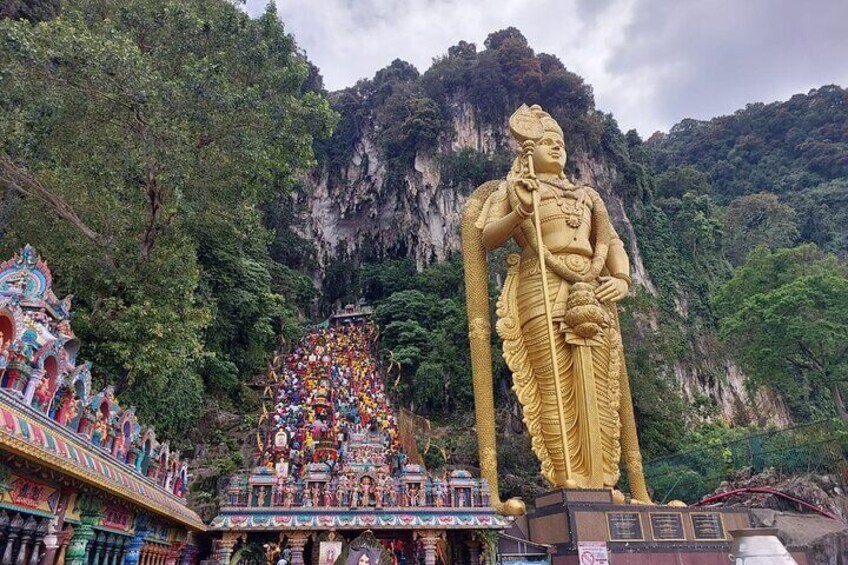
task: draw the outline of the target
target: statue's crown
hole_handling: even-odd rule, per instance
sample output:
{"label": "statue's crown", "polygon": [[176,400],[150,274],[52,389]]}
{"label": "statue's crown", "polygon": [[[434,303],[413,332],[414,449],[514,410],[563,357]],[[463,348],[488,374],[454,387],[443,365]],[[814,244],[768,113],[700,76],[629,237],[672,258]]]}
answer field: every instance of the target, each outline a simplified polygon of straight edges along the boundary
{"label": "statue's crown", "polygon": [[530,140],[536,141],[542,138],[546,132],[553,132],[564,138],[562,129],[556,121],[538,105],[528,106],[524,103],[511,117],[509,121],[509,126],[514,138],[520,143]]}

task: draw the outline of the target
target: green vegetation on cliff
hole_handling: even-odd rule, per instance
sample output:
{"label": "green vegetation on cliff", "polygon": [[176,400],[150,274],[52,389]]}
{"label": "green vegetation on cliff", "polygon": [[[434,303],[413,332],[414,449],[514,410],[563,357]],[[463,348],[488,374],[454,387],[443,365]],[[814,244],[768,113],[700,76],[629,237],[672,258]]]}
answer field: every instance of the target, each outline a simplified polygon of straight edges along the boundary
{"label": "green vegetation on cliff", "polygon": [[137,405],[142,420],[156,424],[163,436],[184,437],[195,425],[206,394],[226,401],[240,397],[242,382],[263,370],[281,332],[297,331],[295,301],[285,296],[303,278],[271,259],[272,234],[265,226],[263,209],[291,192],[295,174],[313,164],[312,141],[327,134],[334,119],[326,101],[315,89],[315,73],[281,25],[273,8],[254,21],[227,0],[193,2],[138,0],[119,2],[83,0],[64,4],[61,17],[34,24],[23,11],[0,20],[0,255],[9,256],[25,243],[34,244],[54,269],[59,291],[75,294],[75,329],[82,342],[81,359],[91,359],[98,386],[115,381],[123,401]]}
{"label": "green vegetation on cliff", "polygon": [[[701,444],[703,422],[716,418],[720,410],[736,412],[736,424],[765,424],[771,416],[751,406],[719,406],[717,399],[697,392],[725,387],[734,363],[747,371],[750,403],[761,385],[788,396],[792,390],[776,376],[765,378],[744,347],[758,346],[754,331],[739,339],[746,326],[738,312],[754,315],[753,305],[741,306],[766,290],[752,287],[734,293],[739,306],[731,317],[722,299],[745,273],[761,268],[747,256],[758,244],[779,251],[807,241],[844,255],[845,175],[840,166],[848,155],[842,141],[845,117],[839,107],[846,92],[830,86],[781,104],[753,105],[731,117],[705,122],[684,121],[668,134],[643,142],[635,132],[621,133],[614,119],[595,110],[590,89],[553,57],[535,53],[516,29],[490,34],[482,51],[469,43],[459,42],[422,74],[401,60],[349,89],[330,95],[343,125],[320,154],[332,184],[342,185],[354,146],[373,130],[386,137],[379,156],[389,173],[383,189],[404,190],[397,181],[412,169],[416,154],[433,154],[442,164],[442,189],[466,194],[481,181],[503,175],[511,158],[504,121],[519,103],[541,103],[566,127],[574,177],[581,178],[576,163],[591,161],[611,172],[613,195],[622,201],[634,231],[618,226],[625,237],[631,232],[655,293],[643,288],[622,305],[622,322],[643,450],[649,459]],[[469,425],[457,413],[471,394],[466,352],[444,336],[464,340],[465,323],[458,257],[417,272],[405,257],[410,250],[384,248],[384,254],[344,258],[345,271],[366,260],[358,275],[346,278],[346,288],[333,287],[333,296],[353,298],[362,293],[377,306],[378,317],[386,326],[381,342],[387,362],[392,363],[397,400],[449,427]],[[497,357],[496,388],[500,391],[501,433],[520,438],[521,426],[509,389],[509,375]],[[452,149],[456,119],[468,120],[470,111],[475,128],[490,128],[494,144],[485,151],[475,148]],[[835,414],[834,402],[824,401],[814,409],[800,397],[786,402],[790,416],[800,422]],[[784,321],[794,316],[805,321],[840,315],[837,305],[804,310],[800,301],[783,304]],[[845,266],[834,257],[831,286],[803,289],[813,294],[839,291]],[[429,277],[454,265],[457,285],[434,291]],[[784,370],[782,379],[810,391],[816,388],[814,376]],[[681,377],[691,392],[686,406],[681,389]],[[386,118],[401,128],[385,129]],[[449,464],[456,453],[445,447]],[[507,438],[509,452],[518,444]]]}

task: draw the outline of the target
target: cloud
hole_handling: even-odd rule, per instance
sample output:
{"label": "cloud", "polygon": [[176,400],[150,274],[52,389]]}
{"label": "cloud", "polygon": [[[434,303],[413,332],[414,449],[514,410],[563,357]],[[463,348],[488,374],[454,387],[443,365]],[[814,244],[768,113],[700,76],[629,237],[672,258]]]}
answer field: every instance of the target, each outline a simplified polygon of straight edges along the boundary
{"label": "cloud", "polygon": [[[829,83],[848,84],[848,36],[842,28],[848,19],[848,1],[828,0],[805,4],[787,0],[544,0],[493,0],[483,3],[454,0],[278,0],[280,18],[324,76],[326,86],[332,90],[351,85],[361,78],[369,78],[397,57],[410,62],[422,71],[461,39],[481,45],[489,33],[513,25],[522,31],[537,52],[552,53],[593,86],[598,108],[614,114],[622,129],[636,128],[644,136],[689,117],[703,119],[732,112],[749,102],[778,100]],[[264,10],[265,0],[247,0],[247,10],[254,16]]]}

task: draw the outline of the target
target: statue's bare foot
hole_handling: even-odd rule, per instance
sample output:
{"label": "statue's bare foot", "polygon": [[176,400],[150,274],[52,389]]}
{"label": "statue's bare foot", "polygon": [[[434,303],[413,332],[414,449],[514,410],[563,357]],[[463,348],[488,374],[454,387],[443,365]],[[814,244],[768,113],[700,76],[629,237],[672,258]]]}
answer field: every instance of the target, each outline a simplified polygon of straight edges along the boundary
{"label": "statue's bare foot", "polygon": [[671,507],[685,507],[687,506],[683,501],[679,500],[671,500],[667,505]]}
{"label": "statue's bare foot", "polygon": [[617,489],[612,489],[612,500],[613,504],[621,505],[626,503],[626,499],[624,493]]}
{"label": "statue's bare foot", "polygon": [[515,498],[511,498],[499,504],[496,508],[498,512],[506,516],[523,516],[526,512],[526,508],[525,504],[521,499]]}

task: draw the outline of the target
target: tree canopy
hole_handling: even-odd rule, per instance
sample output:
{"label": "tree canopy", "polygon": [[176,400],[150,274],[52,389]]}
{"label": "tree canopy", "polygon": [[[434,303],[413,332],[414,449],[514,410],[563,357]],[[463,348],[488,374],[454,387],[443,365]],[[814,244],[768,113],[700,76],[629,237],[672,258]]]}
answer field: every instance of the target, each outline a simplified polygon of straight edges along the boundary
{"label": "tree canopy", "polygon": [[[120,393],[131,400],[145,398],[160,401],[138,403],[142,416],[172,432],[184,430],[197,415],[202,389],[225,396],[238,393],[238,382],[263,367],[280,331],[295,314],[273,279],[280,274],[269,254],[271,234],[264,226],[264,205],[291,191],[297,174],[313,163],[312,141],[329,133],[334,117],[321,93],[307,88],[321,83],[279,21],[273,7],[254,21],[229,1],[130,0],[119,3],[85,0],[64,4],[61,17],[33,25],[25,19],[0,19],[0,188],[2,192],[2,252],[7,255],[26,242],[35,245],[53,266],[61,289],[75,294],[76,329],[100,383],[117,380]],[[170,411],[183,414],[180,421],[159,410],[172,400]]]}
{"label": "tree canopy", "polygon": [[848,385],[848,350],[845,346],[845,337],[848,333],[848,267],[834,256],[824,254],[811,244],[795,248],[771,251],[764,247],[757,248],[727,283],[716,292],[714,300],[720,319],[721,335],[738,356],[753,384],[767,384],[780,391],[797,417],[807,419],[813,416],[832,415],[834,406],[840,415],[847,415],[841,396],[842,388]]}

